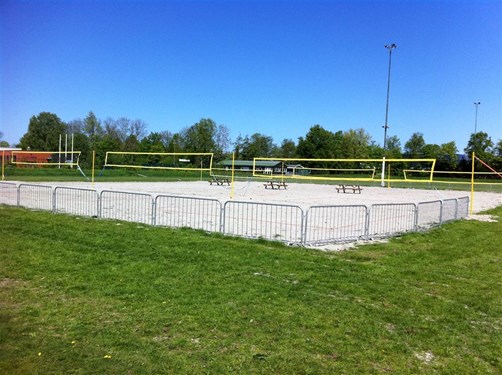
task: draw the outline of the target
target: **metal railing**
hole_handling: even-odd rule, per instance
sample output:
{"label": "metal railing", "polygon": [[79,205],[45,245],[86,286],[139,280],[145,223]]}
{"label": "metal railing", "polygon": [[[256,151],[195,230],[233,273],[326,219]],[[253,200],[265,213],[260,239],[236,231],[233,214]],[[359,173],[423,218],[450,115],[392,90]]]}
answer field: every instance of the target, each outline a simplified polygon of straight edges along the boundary
{"label": "metal railing", "polygon": [[469,205],[469,197],[413,203],[359,205],[349,205],[311,206],[305,212],[301,207],[294,205],[236,201],[221,202],[215,199],[169,195],[152,195],[145,193],[88,189],[65,187],[55,187],[31,184],[19,184],[0,182],[0,204],[74,215],[135,222],[158,226],[175,227],[185,227],[249,238],[261,238],[280,241],[291,244],[314,245],[372,239],[394,236],[402,233],[425,230],[443,223],[467,217]]}

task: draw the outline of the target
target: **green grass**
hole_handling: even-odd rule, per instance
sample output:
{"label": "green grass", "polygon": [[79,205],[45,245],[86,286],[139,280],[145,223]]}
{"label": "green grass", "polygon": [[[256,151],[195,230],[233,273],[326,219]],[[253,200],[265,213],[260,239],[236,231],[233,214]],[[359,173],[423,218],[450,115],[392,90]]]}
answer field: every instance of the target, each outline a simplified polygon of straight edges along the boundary
{"label": "green grass", "polygon": [[198,231],[159,228],[130,223],[96,220],[0,206],[2,221],[0,228],[0,374],[102,374],[225,373],[335,374],[372,373],[426,374],[493,374],[502,372],[502,265],[500,244],[502,240],[502,207],[491,211],[499,217],[498,222],[461,221],[445,225],[428,233],[418,233],[340,253],[325,253],[313,250],[287,247],[277,243],[230,238]]}

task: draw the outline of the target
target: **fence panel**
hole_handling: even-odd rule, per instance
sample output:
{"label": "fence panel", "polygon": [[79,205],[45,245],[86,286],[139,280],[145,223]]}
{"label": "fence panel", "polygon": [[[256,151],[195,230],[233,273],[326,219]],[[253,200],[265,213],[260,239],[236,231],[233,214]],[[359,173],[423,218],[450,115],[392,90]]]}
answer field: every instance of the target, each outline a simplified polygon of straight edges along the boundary
{"label": "fence panel", "polygon": [[153,224],[153,199],[151,195],[143,193],[123,192],[117,191],[103,190],[100,195],[100,204],[99,217],[109,219],[114,219],[133,222],[137,222],[147,224]]}
{"label": "fence panel", "polygon": [[468,196],[466,196],[457,199],[457,215],[456,219],[461,219],[466,218],[469,214],[469,206],[470,200]]}
{"label": "fence panel", "polygon": [[368,237],[385,237],[416,230],[416,208],[415,204],[410,203],[408,204],[376,204],[371,206],[369,214],[369,222]]}
{"label": "fence panel", "polygon": [[200,229],[213,232],[220,232],[221,222],[222,205],[218,200],[212,199],[185,197],[160,195],[155,198],[155,225],[161,226],[178,227],[189,227],[195,229]]}
{"label": "fence panel", "polygon": [[18,188],[18,205],[24,207],[34,209],[52,211],[53,209],[53,190],[51,186],[24,184],[20,184]]}
{"label": "fence panel", "polygon": [[18,191],[16,183],[0,182],[0,204],[4,204],[13,206],[17,206],[18,203],[17,198]]}
{"label": "fence panel", "polygon": [[365,238],[368,208],[363,205],[348,205],[346,206],[313,206],[308,209],[305,222],[305,244],[317,244],[344,241],[351,241]]}
{"label": "fence panel", "polygon": [[457,216],[457,199],[452,198],[454,199],[446,199],[442,201],[442,209],[441,211],[442,223],[454,220]]}
{"label": "fence panel", "polygon": [[95,190],[79,188],[63,187],[56,187],[54,191],[54,213],[64,213],[82,216],[97,217],[98,215],[98,210],[99,198],[98,194]]}
{"label": "fence panel", "polygon": [[442,201],[437,199],[437,201],[423,202],[418,203],[417,208],[417,230],[425,230],[431,228],[431,227],[440,225],[441,221],[441,211]]}
{"label": "fence panel", "polygon": [[224,215],[222,232],[226,234],[251,238],[262,238],[292,243],[302,243],[303,216],[303,212],[301,208],[297,206],[275,204],[234,201],[227,201],[224,206]]}

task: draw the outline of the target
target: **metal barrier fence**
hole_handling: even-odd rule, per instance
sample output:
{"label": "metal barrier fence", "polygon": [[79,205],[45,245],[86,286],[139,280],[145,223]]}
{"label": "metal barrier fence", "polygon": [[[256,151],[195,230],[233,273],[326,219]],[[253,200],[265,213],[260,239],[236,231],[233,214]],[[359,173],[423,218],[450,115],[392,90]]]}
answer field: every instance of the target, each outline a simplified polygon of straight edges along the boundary
{"label": "metal barrier fence", "polygon": [[18,192],[18,188],[16,184],[14,183],[0,182],[0,204],[11,205],[13,206],[18,205],[18,197],[17,199]]}
{"label": "metal barrier fence", "polygon": [[64,187],[56,187],[54,190],[54,205],[53,209],[54,213],[61,213],[81,216],[98,217],[99,209],[99,195],[95,190],[87,189]]}
{"label": "metal barrier fence", "polygon": [[149,224],[154,224],[153,212],[154,213],[153,207],[154,201],[151,195],[143,193],[126,192],[106,190],[102,190],[100,196],[99,218],[112,219]]}
{"label": "metal barrier fence", "polygon": [[4,204],[73,215],[137,222],[151,225],[173,227],[184,227],[250,238],[261,238],[295,244],[313,245],[388,237],[407,232],[424,230],[442,223],[468,217],[469,197],[414,203],[360,205],[312,206],[305,212],[301,207],[293,205],[236,201],[228,201],[223,204],[215,199],[163,195],[105,190],[100,192],[90,189],[63,187],[55,187],[31,184],[19,184],[0,182],[0,204]]}
{"label": "metal barrier fence", "polygon": [[292,243],[302,243],[303,214],[303,210],[297,206],[276,204],[235,201],[228,201],[224,204],[223,215],[222,232],[225,234],[250,238],[262,238]]}
{"label": "metal barrier fence", "polygon": [[18,188],[18,197],[17,201],[18,206],[34,209],[43,210],[48,210],[52,211],[53,209],[52,196],[53,198],[53,190],[51,186],[37,185],[24,184],[20,184]]}
{"label": "metal barrier fence", "polygon": [[186,227],[214,232],[219,232],[221,228],[222,205],[218,200],[213,199],[160,195],[155,198],[155,212],[154,217],[155,221],[154,225],[172,227]]}
{"label": "metal barrier fence", "polygon": [[367,238],[367,232],[368,208],[363,205],[347,205],[343,206],[313,206],[307,211],[305,223],[305,233],[304,240],[305,244],[319,244],[344,241],[354,241]]}
{"label": "metal barrier fence", "polygon": [[375,204],[371,206],[369,215],[368,232],[368,238],[377,238],[388,237],[393,235],[417,230],[416,229],[416,215],[417,209],[415,204],[409,203],[411,204]]}
{"label": "metal barrier fence", "polygon": [[418,203],[417,208],[417,230],[424,230],[434,226],[440,225],[441,221],[442,201],[436,200],[437,201],[424,202]]}

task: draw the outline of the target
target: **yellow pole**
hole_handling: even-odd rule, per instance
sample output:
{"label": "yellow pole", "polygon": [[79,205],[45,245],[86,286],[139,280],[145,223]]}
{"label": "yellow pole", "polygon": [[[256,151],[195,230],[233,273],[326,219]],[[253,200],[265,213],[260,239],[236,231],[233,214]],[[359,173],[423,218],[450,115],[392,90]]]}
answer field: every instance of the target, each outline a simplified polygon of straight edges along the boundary
{"label": "yellow pole", "polygon": [[473,213],[474,195],[474,182],[475,164],[475,154],[473,151],[472,156],[472,163],[471,182],[471,186],[470,205],[470,215],[474,214]]}
{"label": "yellow pole", "polygon": [[233,199],[234,195],[234,172],[235,156],[235,152],[233,152],[232,155],[232,164],[231,181],[231,188],[230,199]]}
{"label": "yellow pole", "polygon": [[93,150],[92,155],[92,176],[91,183],[92,181],[92,186],[94,186],[94,180],[95,164],[95,150]]}

